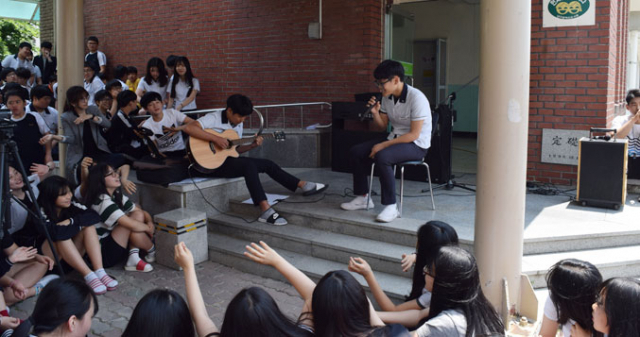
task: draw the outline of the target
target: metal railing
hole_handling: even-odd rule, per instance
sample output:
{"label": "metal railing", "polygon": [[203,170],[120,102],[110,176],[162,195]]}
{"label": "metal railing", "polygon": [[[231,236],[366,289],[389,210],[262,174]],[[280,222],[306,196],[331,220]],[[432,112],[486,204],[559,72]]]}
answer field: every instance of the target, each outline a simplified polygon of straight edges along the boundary
{"label": "metal railing", "polygon": [[[301,103],[279,104],[254,106],[254,110],[260,112],[264,111],[264,128],[269,128],[269,121],[272,119],[278,121],[278,118],[270,118],[270,113],[273,109],[277,109],[278,116],[281,116],[280,122],[284,128],[287,126],[287,108],[293,108],[300,107],[299,125],[300,129],[305,129],[305,107],[318,106],[320,107],[320,113],[323,114],[325,106],[331,108],[331,104],[327,102],[309,102],[307,103]],[[204,109],[185,112],[183,113],[187,115],[202,115],[213,112],[223,111],[227,108],[213,108],[211,109]],[[248,128],[255,128],[260,125],[254,126],[254,120],[258,120],[252,114],[248,122],[244,125]],[[145,119],[151,116],[148,115],[141,116],[134,116],[133,119]],[[320,125],[319,128],[326,127],[331,124]],[[327,120],[329,124],[332,116],[328,116]],[[294,119],[298,119],[295,116]]]}

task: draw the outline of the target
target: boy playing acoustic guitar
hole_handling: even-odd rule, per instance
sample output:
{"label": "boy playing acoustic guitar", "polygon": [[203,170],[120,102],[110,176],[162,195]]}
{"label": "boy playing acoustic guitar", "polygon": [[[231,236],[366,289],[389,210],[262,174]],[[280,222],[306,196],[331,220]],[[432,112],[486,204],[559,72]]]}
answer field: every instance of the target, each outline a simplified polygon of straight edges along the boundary
{"label": "boy playing acoustic guitar", "polygon": [[[259,178],[259,173],[266,173],[275,181],[293,192],[298,188],[302,189],[304,197],[323,192],[328,186],[323,184],[303,181],[282,170],[278,165],[271,160],[247,157],[228,157],[223,164],[205,176],[214,177],[231,178],[243,176],[250,193],[253,202],[261,208],[262,213],[258,221],[275,225],[286,225],[287,221],[274,210],[270,206]],[[232,129],[242,138],[243,122],[253,111],[253,104],[249,98],[238,93],[227,98],[227,106],[224,111],[212,112],[187,125],[184,131],[192,137],[211,142],[218,148],[228,149],[230,144],[228,139],[210,133],[204,130],[209,129],[219,133]],[[241,145],[236,148],[238,153],[242,153],[262,145],[263,137],[259,136],[250,144]]]}

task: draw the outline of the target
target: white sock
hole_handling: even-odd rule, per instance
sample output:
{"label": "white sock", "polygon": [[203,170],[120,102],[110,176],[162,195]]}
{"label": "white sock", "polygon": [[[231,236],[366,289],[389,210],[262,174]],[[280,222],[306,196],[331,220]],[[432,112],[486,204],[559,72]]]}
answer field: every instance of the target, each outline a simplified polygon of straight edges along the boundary
{"label": "white sock", "polygon": [[[101,279],[101,282],[104,276],[108,276],[104,268],[103,268],[96,270],[95,273],[97,276],[97,277]],[[118,284],[119,283],[115,280],[111,279],[108,284],[105,284],[107,287],[112,288],[116,287]]]}
{"label": "white sock", "polygon": [[[84,276],[85,282],[92,287],[94,292],[98,293],[102,293],[106,291],[107,289],[105,285],[100,281],[97,275],[93,272],[90,273]],[[92,281],[97,280],[99,285],[91,285]]]}
{"label": "white sock", "polygon": [[127,265],[131,266],[133,265],[137,265],[138,263],[141,259],[139,255],[139,249],[135,248],[134,249],[130,249],[129,254],[128,260],[127,261]]}
{"label": "white sock", "polygon": [[95,273],[97,277],[101,279],[103,276],[107,275],[105,270],[103,269],[105,268],[102,268],[97,270],[93,273]]}
{"label": "white sock", "polygon": [[148,255],[154,255],[156,252],[156,248],[154,244],[147,252]]}

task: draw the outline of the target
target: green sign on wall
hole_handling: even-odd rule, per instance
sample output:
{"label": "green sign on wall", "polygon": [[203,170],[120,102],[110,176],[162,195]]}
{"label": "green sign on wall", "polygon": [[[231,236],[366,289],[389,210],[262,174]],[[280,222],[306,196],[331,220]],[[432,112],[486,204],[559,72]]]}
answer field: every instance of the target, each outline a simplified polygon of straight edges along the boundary
{"label": "green sign on wall", "polygon": [[587,12],[591,5],[591,0],[550,0],[548,6],[549,13],[555,17],[561,19],[573,19],[577,18],[581,16]]}
{"label": "green sign on wall", "polygon": [[397,61],[403,65],[405,73],[405,76],[408,76],[413,77],[413,64],[411,63],[401,61]]}

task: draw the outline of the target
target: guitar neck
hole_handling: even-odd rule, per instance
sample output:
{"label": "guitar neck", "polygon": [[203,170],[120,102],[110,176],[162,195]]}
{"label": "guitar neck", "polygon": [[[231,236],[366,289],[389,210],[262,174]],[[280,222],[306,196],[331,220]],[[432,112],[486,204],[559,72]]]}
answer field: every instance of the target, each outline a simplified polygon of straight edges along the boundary
{"label": "guitar neck", "polygon": [[[252,136],[254,137],[250,137],[233,140],[229,140],[232,146],[237,146],[254,142],[255,140],[258,136]],[[262,136],[264,138],[274,138],[274,135],[272,134],[262,134],[264,135],[259,135]]]}

